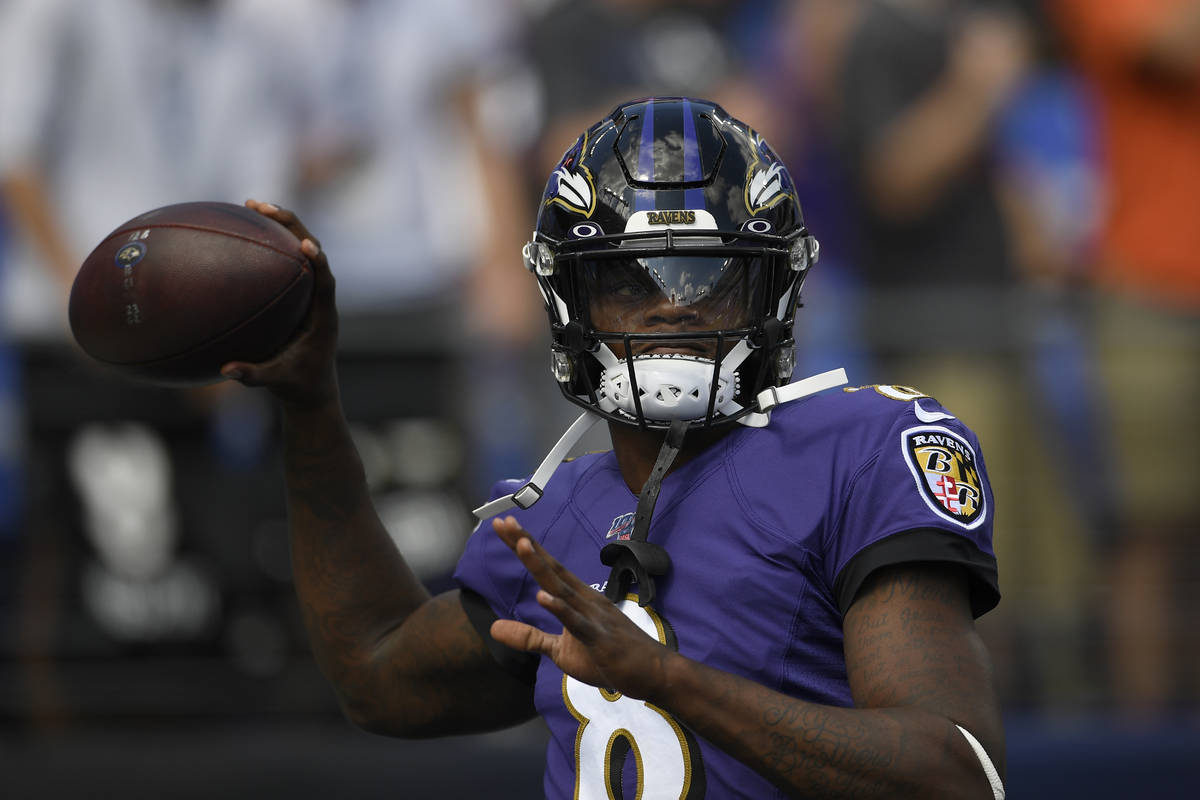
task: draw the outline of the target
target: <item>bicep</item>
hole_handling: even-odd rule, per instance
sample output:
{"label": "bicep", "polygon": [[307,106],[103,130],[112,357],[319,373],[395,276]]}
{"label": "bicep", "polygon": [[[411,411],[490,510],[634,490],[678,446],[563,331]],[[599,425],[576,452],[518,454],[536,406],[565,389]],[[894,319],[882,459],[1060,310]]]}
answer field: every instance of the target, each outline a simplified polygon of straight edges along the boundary
{"label": "bicep", "polygon": [[944,716],[974,734],[999,766],[1003,761],[1003,733],[990,659],[974,625],[970,608],[967,572],[959,565],[924,562],[893,565],[877,569],[865,581],[844,619],[845,652],[849,683],[856,706],[867,708],[915,707]]}
{"label": "bicep", "polygon": [[472,733],[508,727],[535,717],[532,685],[500,666],[465,611],[457,590],[431,598],[379,642],[374,659],[381,694],[366,720],[356,718],[356,722],[373,732],[409,737]]}

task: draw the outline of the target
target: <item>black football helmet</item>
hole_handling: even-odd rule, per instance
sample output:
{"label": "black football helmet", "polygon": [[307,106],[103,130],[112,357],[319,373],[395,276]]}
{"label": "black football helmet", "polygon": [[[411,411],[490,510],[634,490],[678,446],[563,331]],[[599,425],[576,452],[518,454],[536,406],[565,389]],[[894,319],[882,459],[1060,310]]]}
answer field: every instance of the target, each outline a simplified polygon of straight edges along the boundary
{"label": "black football helmet", "polygon": [[760,135],[710,101],[665,96],[624,103],[586,131],[560,160],[545,188],[532,240],[524,247],[525,266],[536,275],[551,323],[553,371],[566,398],[607,418],[645,428],[666,428],[674,419],[704,428],[737,420],[750,425],[766,425],[767,417],[755,408],[760,391],[789,382],[794,364],[793,322],[801,287],[818,254],[818,242],[807,231],[789,173]]}

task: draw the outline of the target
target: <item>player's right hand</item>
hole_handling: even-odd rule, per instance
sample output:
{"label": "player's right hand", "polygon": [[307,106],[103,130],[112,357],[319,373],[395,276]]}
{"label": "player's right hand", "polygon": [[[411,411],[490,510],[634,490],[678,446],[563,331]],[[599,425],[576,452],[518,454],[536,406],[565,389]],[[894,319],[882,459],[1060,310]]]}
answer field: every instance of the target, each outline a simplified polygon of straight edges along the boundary
{"label": "player's right hand", "polygon": [[316,408],[336,400],[338,391],[335,362],[338,322],[335,300],[335,282],[326,257],[318,241],[294,213],[269,203],[247,200],[246,206],[281,223],[301,241],[301,250],[308,259],[314,274],[314,285],[310,310],[296,333],[280,352],[267,361],[258,363],[230,362],[222,366],[221,373],[226,377],[249,386],[264,386],[286,404],[298,408]]}
{"label": "player's right hand", "polygon": [[680,656],[649,636],[603,594],[584,582],[545,550],[512,516],[493,519],[494,531],[521,561],[540,588],[536,597],[539,605],[551,612],[563,624],[562,633],[556,634],[510,618],[493,621],[490,632],[497,641],[511,648],[548,656],[566,674],[591,685],[616,691],[637,699],[647,699],[667,683],[668,661]]}

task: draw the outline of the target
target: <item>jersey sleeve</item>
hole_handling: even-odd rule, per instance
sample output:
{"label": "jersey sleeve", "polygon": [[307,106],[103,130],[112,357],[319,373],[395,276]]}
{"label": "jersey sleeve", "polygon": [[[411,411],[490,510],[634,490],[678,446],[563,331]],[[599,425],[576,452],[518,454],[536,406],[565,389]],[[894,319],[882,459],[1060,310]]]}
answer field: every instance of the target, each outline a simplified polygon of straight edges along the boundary
{"label": "jersey sleeve", "polygon": [[845,613],[867,577],[876,569],[893,564],[929,561],[962,564],[970,577],[971,612],[977,617],[994,607],[999,599],[996,561],[992,544],[994,502],[979,444],[973,433],[956,419],[938,408],[932,399],[917,401],[894,423],[849,481],[839,522],[831,541],[828,577],[841,613]]}
{"label": "jersey sleeve", "polygon": [[[499,665],[511,674],[528,683],[532,683],[538,660],[536,655],[515,650],[496,641],[490,634],[491,623],[499,617],[523,621],[518,606],[518,600],[527,574],[522,564],[494,532],[489,518],[479,524],[469,538],[455,570],[454,579],[460,588],[464,610]],[[523,481],[502,481],[495,485],[489,500],[508,494],[522,485]]]}
{"label": "jersey sleeve", "polygon": [[[461,588],[470,590],[484,598],[496,614],[508,618],[520,619],[517,606],[520,593],[526,574],[522,564],[494,532],[491,518],[482,521],[471,534],[456,567],[454,578]],[[521,485],[522,481],[505,480],[494,485],[489,501],[508,494]]]}

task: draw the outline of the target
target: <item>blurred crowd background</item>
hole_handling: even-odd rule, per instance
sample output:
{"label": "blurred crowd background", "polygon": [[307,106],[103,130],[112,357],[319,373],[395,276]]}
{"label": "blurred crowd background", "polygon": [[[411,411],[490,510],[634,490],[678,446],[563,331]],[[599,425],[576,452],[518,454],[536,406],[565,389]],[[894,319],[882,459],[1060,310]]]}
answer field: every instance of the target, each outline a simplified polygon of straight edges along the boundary
{"label": "blurred crowd background", "polygon": [[979,624],[993,655],[1009,725],[1011,796],[1186,797],[1200,775],[1200,129],[1200,0],[0,0],[0,775],[16,796],[310,796],[537,796],[543,735],[537,725],[486,737],[415,744],[376,739],[349,729],[311,661],[291,588],[275,409],[266,395],[228,383],[182,391],[125,383],[86,361],[72,345],[65,312],[70,282],[86,254],[121,222],[152,207],[190,200],[268,200],[296,210],[321,239],[338,279],[344,400],[386,526],[432,589],[443,588],[492,480],[530,472],[573,415],[549,375],[548,331],[534,284],[519,261],[548,172],[581,131],[620,100],[651,94],[702,95],[755,126],[788,163],[823,258],[807,287],[796,338],[803,374],[845,365],[853,384],[900,384],[937,397],[979,434],[997,497],[995,534],[1003,602]]}

